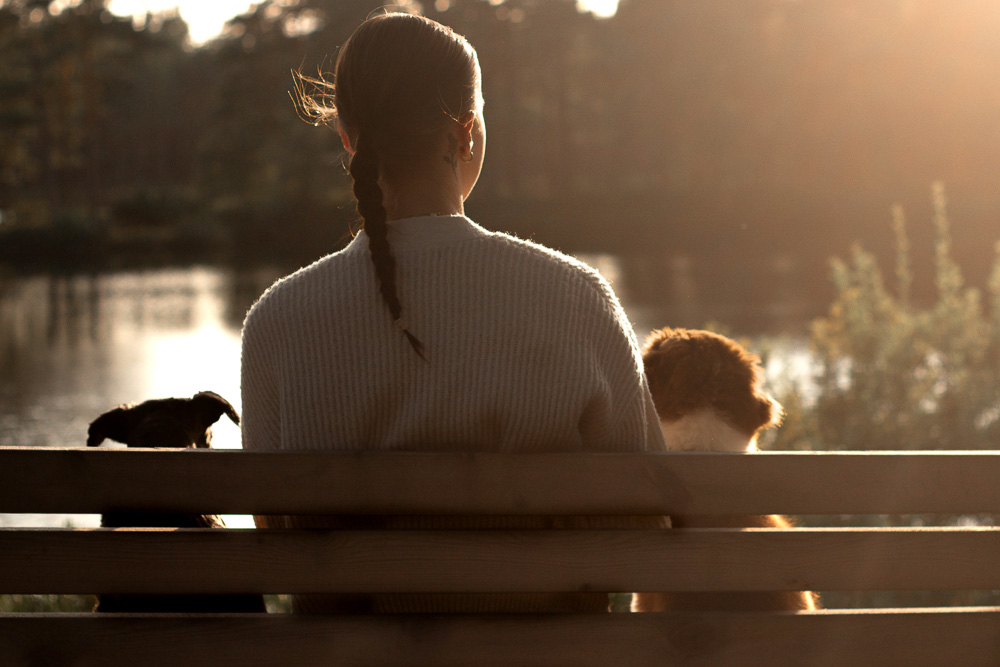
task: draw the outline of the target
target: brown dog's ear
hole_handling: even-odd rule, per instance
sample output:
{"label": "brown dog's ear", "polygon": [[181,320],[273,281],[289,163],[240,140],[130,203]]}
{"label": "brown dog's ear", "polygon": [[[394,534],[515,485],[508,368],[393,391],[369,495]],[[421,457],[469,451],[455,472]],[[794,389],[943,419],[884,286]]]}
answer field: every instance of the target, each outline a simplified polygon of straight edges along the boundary
{"label": "brown dog's ear", "polygon": [[87,443],[88,447],[98,446],[107,438],[124,444],[126,439],[135,425],[137,417],[133,411],[131,405],[123,405],[102,414],[89,425]]}
{"label": "brown dog's ear", "polygon": [[202,391],[191,398],[191,406],[206,429],[213,424],[225,413],[236,425],[240,425],[240,416],[229,402],[216,393],[208,391]]}
{"label": "brown dog's ear", "polygon": [[758,397],[760,408],[760,415],[764,423],[761,429],[780,426],[784,418],[784,410],[780,403],[766,394],[762,394]]}

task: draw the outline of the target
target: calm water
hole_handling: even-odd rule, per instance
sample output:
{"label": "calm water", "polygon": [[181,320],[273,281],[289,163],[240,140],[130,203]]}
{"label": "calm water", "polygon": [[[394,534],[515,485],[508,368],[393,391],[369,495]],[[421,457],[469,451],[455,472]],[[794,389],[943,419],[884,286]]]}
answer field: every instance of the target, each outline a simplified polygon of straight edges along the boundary
{"label": "calm water", "polygon": [[[119,404],[158,397],[187,396],[208,388],[221,394],[239,409],[240,328],[245,312],[263,290],[286,271],[272,266],[246,271],[207,266],[136,271],[61,275],[56,273],[5,277],[0,266],[0,446],[84,446],[88,425],[97,415]],[[580,255],[582,259],[599,269],[613,284],[641,340],[652,328],[667,325],[699,326],[709,320],[731,323],[740,315],[740,304],[707,306],[698,302],[695,286],[682,261],[666,267],[661,289],[641,299],[640,290],[630,287],[629,265],[610,255]],[[763,313],[772,319],[772,328],[785,328],[800,308],[793,303],[751,306],[757,322]],[[68,516],[0,515],[0,525],[49,525],[66,523]],[[213,445],[222,448],[240,447],[239,429],[224,418],[214,429]],[[792,363],[804,352],[793,344],[774,363]],[[97,525],[97,516],[74,516],[76,525]],[[230,524],[246,525],[248,520],[236,517]],[[738,334],[755,333],[734,328]]]}

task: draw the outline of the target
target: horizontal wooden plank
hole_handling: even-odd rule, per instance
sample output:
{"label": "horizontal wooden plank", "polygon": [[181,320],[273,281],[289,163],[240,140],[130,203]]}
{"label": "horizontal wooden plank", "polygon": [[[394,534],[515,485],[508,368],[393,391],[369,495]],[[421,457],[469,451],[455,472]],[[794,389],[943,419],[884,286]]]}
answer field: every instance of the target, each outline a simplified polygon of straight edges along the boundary
{"label": "horizontal wooden plank", "polygon": [[662,591],[721,590],[1000,590],[1000,528],[842,529],[754,529],[503,531],[253,531],[124,529],[0,529],[0,593],[162,593],[457,592]]}
{"label": "horizontal wooden plank", "polygon": [[1000,513],[1000,452],[874,452],[719,454],[478,454],[285,452],[199,451],[1,447],[0,452],[0,513],[95,513],[125,508],[240,514],[636,514],[713,513],[860,514],[869,513]]}
{"label": "horizontal wooden plank", "polygon": [[854,664],[888,667],[992,667],[1000,662],[1000,608],[979,608],[959,610],[884,611],[877,613],[820,612],[803,614],[616,614],[568,617],[560,615],[510,616],[301,617],[286,615],[235,617],[177,617],[52,614],[0,615],[0,665],[61,665],[75,667],[139,665],[146,667],[204,666],[343,665],[433,667],[540,667],[628,665],[632,667],[660,667],[677,664],[694,667],[742,667],[780,665],[784,667],[841,667]]}

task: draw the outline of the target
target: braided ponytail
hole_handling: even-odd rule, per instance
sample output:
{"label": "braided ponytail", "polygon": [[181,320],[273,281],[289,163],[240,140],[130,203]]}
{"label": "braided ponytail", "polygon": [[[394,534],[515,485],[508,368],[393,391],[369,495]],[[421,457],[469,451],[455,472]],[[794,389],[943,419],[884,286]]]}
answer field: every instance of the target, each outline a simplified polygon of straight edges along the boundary
{"label": "braided ponytail", "polygon": [[383,204],[383,193],[378,181],[378,162],[374,151],[360,137],[356,140],[355,153],[350,162],[350,171],[353,181],[353,189],[357,202],[357,211],[364,221],[364,228],[369,240],[369,249],[379,283],[381,297],[388,308],[396,326],[400,329],[417,355],[424,359],[422,343],[410,332],[401,317],[402,308],[395,288],[395,274],[396,264],[388,242],[387,232],[386,211]]}
{"label": "braided ponytail", "polygon": [[431,155],[446,130],[465,114],[482,109],[481,74],[477,55],[468,41],[447,27],[421,16],[407,13],[389,13],[373,16],[360,25],[341,48],[335,67],[335,84],[323,79],[297,75],[294,98],[301,116],[316,124],[335,121],[355,149],[350,165],[358,212],[363,220],[381,297],[397,327],[402,331],[414,351],[423,359],[423,345],[407,328],[401,316],[402,309],[396,290],[396,264],[387,239],[387,216],[380,181],[391,184],[396,177],[419,167],[419,162]]}

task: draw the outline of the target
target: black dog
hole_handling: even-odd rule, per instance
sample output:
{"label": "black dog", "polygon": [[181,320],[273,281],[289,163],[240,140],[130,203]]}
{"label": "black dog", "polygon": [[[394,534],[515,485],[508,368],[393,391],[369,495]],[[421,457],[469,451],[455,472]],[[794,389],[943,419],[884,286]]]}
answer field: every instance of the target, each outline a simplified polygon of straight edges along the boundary
{"label": "black dog", "polygon": [[[87,446],[99,446],[106,438],[133,447],[211,448],[211,427],[224,413],[238,426],[240,417],[230,403],[214,392],[201,392],[190,398],[173,398],[149,400],[139,404],[122,405],[102,414],[89,425]],[[100,595],[95,612],[266,612],[262,595]],[[109,528],[134,527],[225,528],[222,519],[216,515],[142,512],[110,512],[102,514],[101,525]]]}

